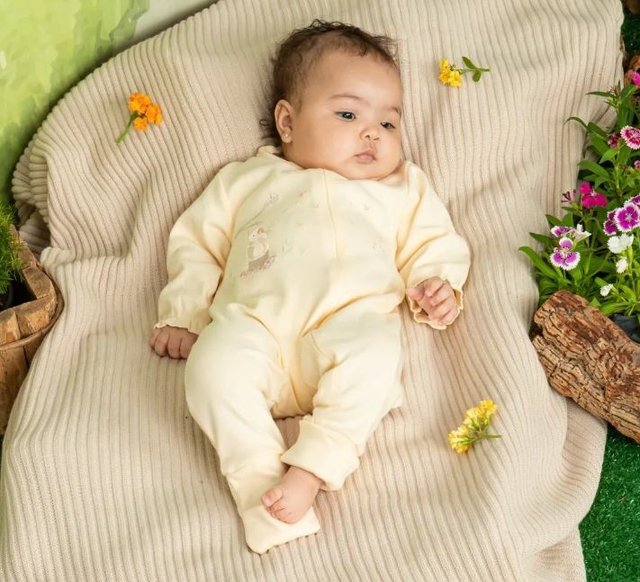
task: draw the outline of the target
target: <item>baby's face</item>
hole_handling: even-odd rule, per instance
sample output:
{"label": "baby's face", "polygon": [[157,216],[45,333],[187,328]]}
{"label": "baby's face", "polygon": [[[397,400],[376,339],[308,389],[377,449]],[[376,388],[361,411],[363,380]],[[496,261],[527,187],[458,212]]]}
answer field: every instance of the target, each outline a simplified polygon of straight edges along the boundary
{"label": "baby's face", "polygon": [[401,150],[400,126],[402,107],[402,87],[399,74],[395,67],[371,55],[361,57],[338,51],[331,51],[322,56],[312,69],[296,104],[287,103],[289,114],[278,119],[278,107],[276,107],[276,119],[282,140],[284,157],[304,168],[322,168],[334,171],[348,179],[367,179],[380,180],[394,171],[400,162]]}

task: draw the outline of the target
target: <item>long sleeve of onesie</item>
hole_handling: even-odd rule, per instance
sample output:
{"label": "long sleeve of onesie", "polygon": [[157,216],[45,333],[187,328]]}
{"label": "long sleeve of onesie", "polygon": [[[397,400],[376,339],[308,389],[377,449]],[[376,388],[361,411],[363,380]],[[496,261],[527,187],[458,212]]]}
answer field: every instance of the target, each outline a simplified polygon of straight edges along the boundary
{"label": "long sleeve of onesie", "polygon": [[[396,265],[407,287],[415,286],[431,277],[439,277],[449,283],[455,291],[458,308],[462,309],[462,288],[467,277],[470,266],[470,250],[465,240],[455,231],[448,211],[435,193],[423,171],[414,164],[408,163],[407,168],[408,187],[412,195],[411,204],[407,205],[404,216],[401,217],[397,240]],[[409,306],[416,321],[427,323],[438,330],[445,327],[433,324],[413,299],[408,298]]]}
{"label": "long sleeve of onesie", "polygon": [[232,212],[226,190],[223,183],[224,168],[205,189],[198,199],[179,217],[169,236],[167,259],[168,283],[159,296],[158,310],[159,320],[155,327],[171,326],[187,328],[191,332],[199,334],[211,320],[209,313],[209,309],[223,272],[231,243],[231,231],[233,223]]}

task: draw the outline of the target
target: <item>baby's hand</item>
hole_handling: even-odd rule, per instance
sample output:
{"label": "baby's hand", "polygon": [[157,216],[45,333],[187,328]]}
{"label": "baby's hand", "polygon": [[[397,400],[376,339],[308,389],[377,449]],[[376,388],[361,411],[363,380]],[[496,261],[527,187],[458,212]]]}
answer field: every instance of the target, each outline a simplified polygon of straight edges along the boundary
{"label": "baby's hand", "polygon": [[177,359],[186,359],[190,351],[198,336],[184,328],[169,326],[154,329],[151,334],[149,340],[149,344],[154,351],[161,357],[168,356]]}
{"label": "baby's hand", "polygon": [[451,324],[455,319],[459,313],[454,290],[448,282],[438,277],[433,277],[424,281],[416,287],[407,288],[407,293],[424,311],[431,321],[439,325],[445,326]]}

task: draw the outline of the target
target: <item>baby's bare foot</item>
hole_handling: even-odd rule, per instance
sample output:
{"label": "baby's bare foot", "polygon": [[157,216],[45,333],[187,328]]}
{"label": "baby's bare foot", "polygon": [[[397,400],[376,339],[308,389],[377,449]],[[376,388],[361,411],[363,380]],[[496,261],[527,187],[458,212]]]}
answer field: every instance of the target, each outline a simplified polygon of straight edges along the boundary
{"label": "baby's bare foot", "polygon": [[294,523],[301,519],[312,506],[323,481],[312,473],[297,467],[291,466],[278,484],[265,493],[262,497],[262,503],[273,517],[287,523]]}

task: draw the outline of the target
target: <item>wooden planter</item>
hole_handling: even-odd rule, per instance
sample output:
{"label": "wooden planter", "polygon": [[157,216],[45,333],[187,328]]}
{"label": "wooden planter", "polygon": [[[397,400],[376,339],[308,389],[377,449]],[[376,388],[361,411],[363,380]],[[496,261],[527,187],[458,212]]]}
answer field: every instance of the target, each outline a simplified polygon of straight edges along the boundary
{"label": "wooden planter", "polygon": [[63,307],[63,302],[59,292],[51,280],[44,272],[29,249],[25,245],[21,255],[24,267],[23,272],[24,283],[32,299],[14,307],[0,311],[0,434],[4,434],[12,406],[37,349],[46,334],[56,321]]}
{"label": "wooden planter", "polygon": [[557,291],[535,313],[532,340],[551,386],[560,393],[569,397],[587,411],[609,422],[621,433],[640,443],[640,344],[633,341],[616,325],[584,299],[565,291]]}

